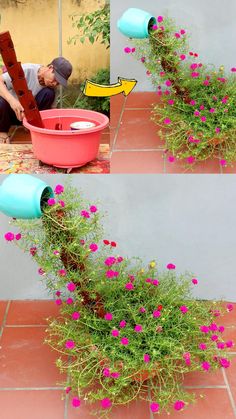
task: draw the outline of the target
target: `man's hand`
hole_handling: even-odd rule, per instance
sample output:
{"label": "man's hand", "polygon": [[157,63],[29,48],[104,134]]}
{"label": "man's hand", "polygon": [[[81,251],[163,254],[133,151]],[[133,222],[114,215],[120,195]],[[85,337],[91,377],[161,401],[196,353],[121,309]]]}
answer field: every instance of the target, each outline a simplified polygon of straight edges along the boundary
{"label": "man's hand", "polygon": [[24,116],[24,109],[20,103],[16,98],[12,97],[9,103],[11,107],[15,113],[18,120],[21,121],[23,120]]}

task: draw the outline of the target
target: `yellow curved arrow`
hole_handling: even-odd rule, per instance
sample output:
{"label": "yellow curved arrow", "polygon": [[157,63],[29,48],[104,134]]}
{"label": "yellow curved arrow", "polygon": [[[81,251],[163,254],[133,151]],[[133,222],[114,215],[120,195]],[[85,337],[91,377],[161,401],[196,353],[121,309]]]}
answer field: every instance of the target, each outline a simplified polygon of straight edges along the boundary
{"label": "yellow curved arrow", "polygon": [[87,96],[102,97],[108,97],[116,95],[122,93],[125,95],[123,96],[128,96],[131,92],[137,83],[137,81],[133,79],[126,79],[118,77],[118,83],[109,85],[100,85],[93,82],[89,80],[86,80],[86,81],[83,93]]}

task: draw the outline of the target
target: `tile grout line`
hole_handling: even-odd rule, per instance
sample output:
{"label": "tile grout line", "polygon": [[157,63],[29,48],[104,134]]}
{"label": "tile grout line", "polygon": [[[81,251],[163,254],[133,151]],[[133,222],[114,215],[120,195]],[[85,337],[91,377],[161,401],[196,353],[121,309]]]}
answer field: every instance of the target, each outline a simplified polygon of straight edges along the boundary
{"label": "tile grout line", "polygon": [[159,148],[151,149],[153,148],[149,149],[145,148],[143,149],[139,148],[135,149],[136,148],[132,149],[117,149],[112,151],[115,152],[164,152],[164,149]]}
{"label": "tile grout line", "polygon": [[118,135],[118,134],[120,127],[121,122],[125,108],[125,104],[126,104],[127,97],[125,97],[125,101],[124,99],[122,107],[120,114],[120,115],[117,126],[115,132],[115,134],[113,144],[111,148],[111,156],[113,152],[115,147]]}
{"label": "tile grout line", "polygon": [[29,324],[31,325],[25,324],[27,325],[5,325],[5,328],[28,328],[33,327],[44,328],[48,326],[47,324],[37,325],[39,324]]}
{"label": "tile grout line", "polygon": [[190,386],[183,386],[183,388],[188,389],[227,389],[227,386],[225,385],[204,385],[206,386],[202,385],[195,385]]}
{"label": "tile grout line", "polygon": [[63,387],[8,387],[4,388],[0,388],[0,391],[53,391],[60,390],[60,391],[64,389]]}
{"label": "tile grout line", "polygon": [[11,301],[12,300],[8,300],[4,315],[2,324],[0,330],[0,339],[1,339],[3,332],[6,322],[7,316],[8,314]]}
{"label": "tile grout line", "polygon": [[228,395],[230,400],[231,406],[233,410],[235,416],[236,418],[236,407],[233,396],[231,390],[228,380],[226,372],[222,367],[222,371],[223,375],[227,390]]}

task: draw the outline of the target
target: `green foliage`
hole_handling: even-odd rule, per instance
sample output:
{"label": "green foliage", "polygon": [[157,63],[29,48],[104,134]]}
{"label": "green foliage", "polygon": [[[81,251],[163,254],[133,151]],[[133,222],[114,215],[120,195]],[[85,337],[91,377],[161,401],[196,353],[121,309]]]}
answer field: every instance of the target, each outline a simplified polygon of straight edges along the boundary
{"label": "green foliage", "polygon": [[[63,107],[69,107],[85,109],[93,110],[99,112],[103,113],[109,116],[110,106],[110,97],[89,97],[84,95],[83,92],[85,86],[85,82],[80,85],[80,94],[72,104],[67,97],[63,97]],[[100,69],[96,74],[96,75],[90,79],[97,84],[106,85],[110,85],[110,73],[109,69]]]}
{"label": "green foliage", "polygon": [[105,45],[107,49],[110,47],[110,6],[106,1],[102,8],[88,14],[84,14],[78,18],[77,13],[71,16],[73,22],[72,26],[77,28],[79,32],[82,32],[82,37],[80,33],[74,36],[68,40],[69,45],[73,42],[75,45],[78,39],[82,43],[84,43],[86,39],[93,45],[95,41],[99,41],[100,43]]}
{"label": "green foliage", "polygon": [[[74,395],[92,402],[109,398],[113,406],[126,404],[136,398],[158,402],[161,410],[171,410],[176,400],[182,400],[187,404],[195,397],[182,387],[183,374],[191,371],[202,370],[202,362],[209,362],[211,370],[219,368],[221,359],[227,355],[224,349],[218,355],[216,344],[211,338],[211,333],[203,333],[199,326],[215,323],[215,316],[218,305],[214,302],[202,302],[193,298],[191,274],[176,275],[174,268],[159,273],[153,260],[146,267],[140,259],[122,258],[116,249],[116,243],[103,240],[103,229],[101,225],[102,214],[80,195],[77,190],[68,185],[64,192],[57,197],[54,204],[44,206],[42,219],[33,220],[17,220],[12,223],[18,226],[22,235],[21,239],[16,242],[23,250],[30,253],[38,265],[49,290],[55,295],[60,306],[60,316],[49,321],[47,343],[59,353],[57,364],[60,370],[67,373],[68,380],[66,385],[71,387]],[[95,412],[100,417],[107,414],[107,409]],[[144,354],[150,355],[150,362],[144,363]],[[206,344],[206,350],[201,350],[198,345],[202,342]],[[121,344],[121,338],[128,338],[128,345]],[[111,320],[106,320],[104,315],[109,313],[113,315]],[[142,331],[134,331],[137,325],[142,325]],[[80,313],[77,321],[72,317],[74,313]],[[182,305],[188,309],[185,314],[181,310]],[[119,324],[123,319],[126,323],[125,328]],[[114,330],[118,331],[119,336],[111,335]],[[69,284],[74,286],[73,292],[69,290]],[[74,347],[68,348],[68,342]],[[70,360],[64,358],[68,355]],[[219,337],[218,342],[223,340]]]}
{"label": "green foliage", "polygon": [[[159,133],[166,142],[166,147],[176,158],[195,161],[204,160],[210,157],[217,157],[230,163],[236,160],[235,136],[236,132],[236,110],[234,105],[236,100],[236,67],[231,74],[226,74],[223,66],[217,69],[212,65],[205,65],[201,63],[197,54],[190,51],[186,34],[181,32],[172,19],[166,17],[158,28],[150,31],[149,39],[134,41],[136,49],[133,55],[144,64],[147,70],[147,75],[151,78],[153,85],[157,90],[157,94],[161,96],[161,101],[155,105],[152,114],[153,121],[161,128]],[[195,111],[199,111],[199,115],[194,115]],[[170,82],[170,86],[166,86],[166,82]]]}

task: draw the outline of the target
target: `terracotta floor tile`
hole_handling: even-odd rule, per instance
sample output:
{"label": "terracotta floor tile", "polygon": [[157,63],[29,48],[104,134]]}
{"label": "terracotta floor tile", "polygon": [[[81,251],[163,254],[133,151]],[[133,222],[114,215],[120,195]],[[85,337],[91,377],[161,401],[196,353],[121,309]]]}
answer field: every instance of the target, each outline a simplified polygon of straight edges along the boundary
{"label": "terracotta floor tile", "polygon": [[163,149],[164,145],[162,140],[158,136],[158,128],[150,119],[150,110],[125,110],[123,115],[118,134],[117,139],[115,146],[115,150],[120,149]]}
{"label": "terracotta floor tile", "polygon": [[178,161],[171,163],[168,160],[168,155],[166,158],[166,173],[187,173],[191,174],[202,173],[208,174],[206,173],[216,173],[220,174],[220,168],[219,161],[218,159],[212,160],[208,160],[203,162],[197,163],[193,166],[188,168],[185,167],[183,162],[179,161]]}
{"label": "terracotta floor tile", "polygon": [[202,386],[221,385],[225,385],[224,380],[224,378],[221,369],[218,370],[211,373],[209,372],[201,372],[199,371],[193,372],[186,374],[184,380],[183,385],[186,386]]}
{"label": "terracotta floor tile", "polygon": [[106,132],[108,133],[102,133],[101,138],[101,139],[100,143],[103,144],[110,144],[110,132]]}
{"label": "terracotta floor tile", "polygon": [[118,124],[122,110],[124,106],[127,99],[122,95],[117,95],[112,97],[111,96],[110,109],[110,127],[112,128],[116,128]]}
{"label": "terracotta floor tile", "polygon": [[[171,409],[171,415],[166,414],[162,414],[158,415],[158,419],[165,419],[169,418],[174,419],[206,419],[210,418],[219,419],[231,419],[235,418],[235,416],[232,407],[231,408],[229,397],[226,389],[219,389],[215,388],[213,389],[201,389],[191,390],[191,392],[194,392],[196,396],[196,403],[192,404],[188,406],[182,411],[177,412]],[[204,395],[204,398],[201,398],[200,395]]]}
{"label": "terracotta floor tile", "polygon": [[227,304],[232,304],[234,308],[233,309],[231,312],[228,312],[223,315],[219,317],[219,319],[218,323],[220,323],[225,326],[236,326],[236,303],[227,302],[222,306],[226,307]]}
{"label": "terracotta floor tile", "polygon": [[231,362],[231,366],[225,370],[229,385],[234,399],[235,404],[236,406],[236,355],[234,355],[230,357]]}
{"label": "terracotta floor tile", "polygon": [[63,375],[59,373],[59,371],[55,364],[58,354],[54,351],[46,344],[44,344],[45,333],[44,328],[29,327],[25,328],[5,328],[1,339],[0,360],[0,388],[14,387],[45,387],[52,386],[54,387],[61,383],[64,379]]}
{"label": "terracotta floor tile", "polygon": [[145,152],[139,151],[125,151],[123,152],[113,152],[111,159],[111,169],[110,173],[163,173],[164,169],[164,165],[163,154],[161,151],[150,151]]}
{"label": "terracotta floor tile", "polygon": [[[150,419],[150,415],[148,403],[140,400],[133,401],[129,406],[116,407],[115,406],[109,416],[110,419]],[[69,400],[68,407],[68,419],[73,419],[80,418],[87,419],[97,417],[92,415],[92,410],[92,406],[82,401],[80,407],[74,408],[71,404],[71,400]],[[99,403],[96,403],[96,406],[99,406]]]}
{"label": "terracotta floor tile", "polygon": [[0,300],[0,325],[1,325],[4,319],[6,309],[7,305],[8,302],[3,300]]}
{"label": "terracotta floor tile", "polygon": [[235,163],[231,165],[227,165],[226,167],[223,167],[223,173],[226,174],[232,174],[236,173],[236,163]]}
{"label": "terracotta floor tile", "polygon": [[157,92],[132,92],[132,93],[128,95],[125,105],[125,108],[152,108],[152,104],[156,104],[161,101],[160,100],[156,93]]}
{"label": "terracotta floor tile", "polygon": [[55,301],[45,300],[39,301],[41,300],[26,300],[24,301],[11,301],[9,309],[7,318],[6,325],[46,325],[47,323],[46,318],[52,316],[54,317],[59,315],[59,307],[55,303]]}
{"label": "terracotta floor tile", "polygon": [[0,391],[0,395],[1,417],[3,419],[64,419],[64,401],[61,400],[61,391],[25,391]]}

